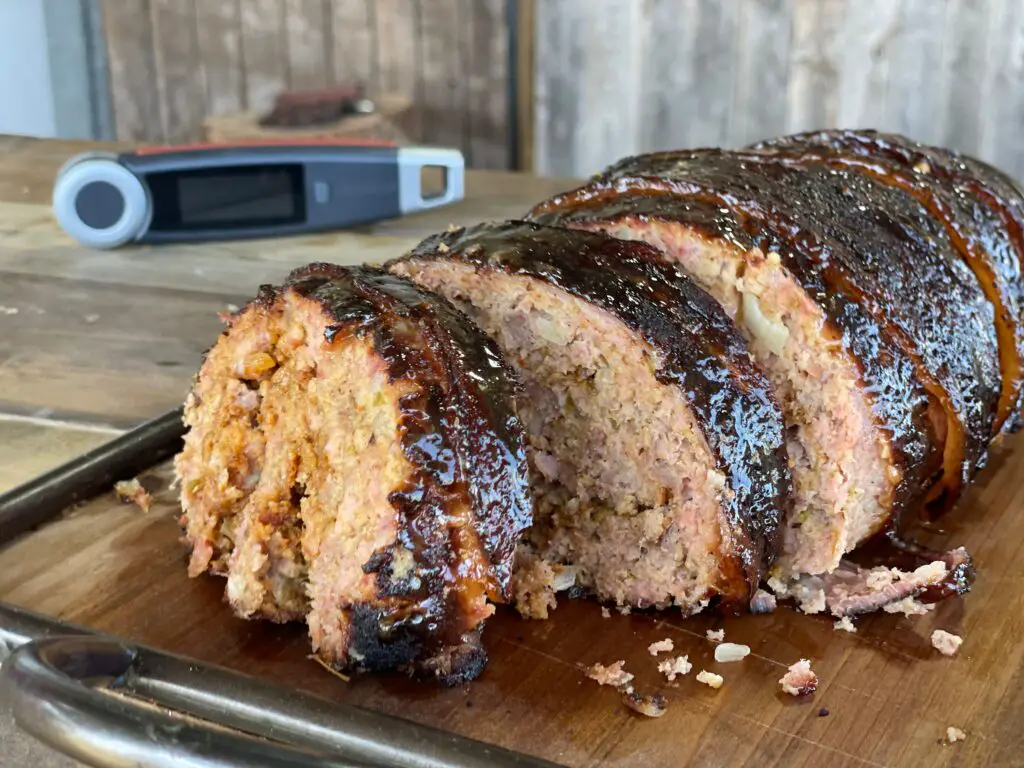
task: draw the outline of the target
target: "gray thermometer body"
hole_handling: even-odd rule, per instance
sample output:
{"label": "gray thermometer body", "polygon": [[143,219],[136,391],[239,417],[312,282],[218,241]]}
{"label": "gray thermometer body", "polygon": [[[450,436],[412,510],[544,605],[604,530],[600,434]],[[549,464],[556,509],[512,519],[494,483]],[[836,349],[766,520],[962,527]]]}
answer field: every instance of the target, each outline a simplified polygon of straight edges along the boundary
{"label": "gray thermometer body", "polygon": [[[342,229],[445,205],[464,197],[464,160],[459,150],[429,147],[403,147],[316,142],[307,144],[281,143],[154,148],[125,154],[89,153],[72,158],[58,173],[53,192],[53,209],[59,223],[74,239],[91,248],[114,248],[130,243],[165,243],[273,237]],[[421,187],[421,170],[426,167],[442,167],[446,185],[441,193],[426,198]]]}

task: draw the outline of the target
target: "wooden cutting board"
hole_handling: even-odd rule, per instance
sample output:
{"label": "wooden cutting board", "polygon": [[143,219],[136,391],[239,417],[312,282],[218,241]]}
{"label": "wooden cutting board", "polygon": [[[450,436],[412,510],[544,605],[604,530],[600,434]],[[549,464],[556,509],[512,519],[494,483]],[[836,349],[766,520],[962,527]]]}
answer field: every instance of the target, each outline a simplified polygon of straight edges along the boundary
{"label": "wooden cutting board", "polygon": [[[391,675],[341,682],[312,661],[302,627],[279,627],[233,619],[221,601],[223,582],[213,577],[188,580],[176,522],[179,513],[164,467],[141,478],[158,498],[149,514],[106,495],[0,550],[0,599],[127,638],[450,730],[571,766],[1024,766],[1024,488],[1024,436],[998,450],[974,489],[929,544],[968,546],[980,571],[973,592],[918,618],[880,614],[859,621],[857,634],[835,631],[827,618],[800,615],[785,607],[768,616],[682,618],[675,612],[603,616],[598,605],[585,600],[564,602],[548,622],[526,621],[503,609],[484,632],[491,661],[480,679],[467,686],[446,691]],[[372,261],[386,258],[446,223],[509,216],[566,184],[501,174],[470,176],[470,202],[460,207],[355,233],[283,241],[96,253],[82,251],[56,231],[45,205],[47,177],[69,150],[25,141],[5,159],[0,136],[0,308],[0,380],[0,412],[72,418],[94,424],[130,425],[180,403],[200,355],[221,329],[215,312],[245,299],[263,280],[279,280],[291,266],[313,260]],[[662,692],[669,701],[666,716],[650,720],[625,709],[616,692],[586,679],[581,668],[622,659],[642,692]],[[77,450],[53,426],[12,428],[0,419],[0,461],[32,449],[38,459],[16,465],[35,472]],[[781,693],[778,684],[787,664],[809,657],[822,682],[815,696],[798,700]],[[667,637],[694,663],[694,672],[669,686],[646,646]],[[750,645],[753,654],[739,663],[716,665],[705,630],[724,628],[727,640]],[[965,636],[964,646],[951,660],[930,648],[929,635],[936,626]],[[716,691],[694,681],[702,667],[725,675],[725,685]],[[947,725],[967,732],[966,742],[943,745]]]}
{"label": "wooden cutting board", "polygon": [[[223,581],[212,576],[189,580],[176,521],[180,511],[165,466],[140,478],[157,498],[148,514],[108,494],[0,551],[0,599],[136,641],[261,676],[321,695],[393,714],[573,766],[826,766],[1023,765],[1024,665],[1020,494],[1016,480],[1024,469],[1024,445],[1014,453],[1000,453],[981,484],[952,519],[943,540],[971,547],[981,572],[971,595],[942,604],[931,615],[910,619],[885,613],[860,620],[856,635],[834,630],[830,620],[797,614],[785,607],[768,616],[682,618],[673,612],[604,616],[590,600],[565,601],[549,621],[527,621],[504,609],[484,632],[491,659],[482,677],[465,687],[441,689],[397,676],[366,677],[344,683],[307,658],[309,646],[302,626],[282,627],[234,619],[222,603]],[[625,709],[616,693],[584,677],[583,667],[622,659],[643,692],[662,692],[668,700],[667,715],[649,720]],[[690,658],[695,671],[670,686],[658,673],[646,646],[665,637]],[[781,693],[777,682],[787,665],[803,657],[810,659],[821,680],[817,694],[800,700]],[[705,630],[721,628],[728,640],[749,645],[753,654],[739,663],[716,664]],[[938,626],[965,636],[960,654],[950,660],[932,649],[927,636]],[[700,668],[722,673],[726,683],[717,692],[695,681]],[[968,733],[966,742],[946,746],[942,741],[950,724]]]}

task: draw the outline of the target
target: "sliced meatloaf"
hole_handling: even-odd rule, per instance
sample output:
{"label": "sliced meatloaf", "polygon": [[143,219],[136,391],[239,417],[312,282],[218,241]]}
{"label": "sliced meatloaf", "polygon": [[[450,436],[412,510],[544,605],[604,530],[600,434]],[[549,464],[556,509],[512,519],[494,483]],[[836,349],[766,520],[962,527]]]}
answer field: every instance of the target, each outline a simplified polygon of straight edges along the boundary
{"label": "sliced meatloaf", "polygon": [[950,243],[972,271],[985,294],[994,307],[1002,378],[1002,389],[993,427],[995,431],[1015,431],[1020,427],[1024,330],[1021,322],[1024,309],[1024,276],[1020,273],[1024,255],[1024,197],[1011,179],[985,163],[949,150],[923,145],[899,135],[862,130],[834,130],[784,136],[755,146],[781,160],[826,162],[830,166],[864,174],[883,184],[897,188],[914,197],[943,226]]}
{"label": "sliced meatloaf", "polygon": [[605,231],[621,237],[649,241],[694,275],[723,305],[748,336],[753,353],[771,377],[786,414],[795,488],[794,511],[786,521],[780,571],[820,573],[835,569],[843,555],[910,506],[918,506],[933,488],[940,488],[951,501],[985,456],[1001,391],[992,307],[940,225],[914,197],[859,173],[814,162],[783,162],[764,155],[707,150],[659,153],[625,159],[582,188],[537,205],[530,217],[537,221]]}
{"label": "sliced meatloaf", "polygon": [[679,606],[686,613],[700,611],[716,596],[722,604],[745,608],[774,556],[779,515],[787,508],[790,486],[781,414],[767,379],[752,361],[745,343],[717,302],[649,246],[600,235],[519,222],[502,222],[434,235],[388,268],[454,301],[496,340],[525,386],[520,409],[526,431],[536,519],[521,547],[515,576],[519,610],[529,615],[545,617],[557,590],[575,588],[616,604],[645,607]]}
{"label": "sliced meatloaf", "polygon": [[517,380],[495,345],[447,301],[378,269],[312,265],[292,273],[282,287],[264,287],[258,298],[238,313],[207,355],[187,404],[185,448],[176,459],[193,577],[207,570],[227,576],[227,598],[237,615],[282,621],[306,618],[315,652],[327,663],[346,669],[408,668],[452,682],[475,677],[486,660],[479,633],[494,604],[508,600],[515,545],[531,518],[525,450],[513,398]]}

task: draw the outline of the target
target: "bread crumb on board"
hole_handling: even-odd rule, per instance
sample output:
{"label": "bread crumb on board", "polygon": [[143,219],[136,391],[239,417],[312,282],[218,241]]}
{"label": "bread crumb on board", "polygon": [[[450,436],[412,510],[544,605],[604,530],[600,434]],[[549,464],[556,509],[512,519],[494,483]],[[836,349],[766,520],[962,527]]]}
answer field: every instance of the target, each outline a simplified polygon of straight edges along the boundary
{"label": "bread crumb on board", "polygon": [[719,663],[725,663],[739,661],[749,655],[751,650],[748,646],[729,642],[731,643],[721,643],[715,648],[714,655],[715,661]]}
{"label": "bread crumb on board", "polygon": [[602,606],[601,609],[601,614],[603,618],[611,618],[611,613],[607,606]]}
{"label": "bread crumb on board", "polygon": [[945,656],[953,656],[959,649],[963,642],[963,638],[957,635],[941,629],[935,629],[931,635],[931,645]]}
{"label": "bread crumb on board", "polygon": [[660,653],[672,652],[674,648],[674,643],[669,637],[651,644],[648,647],[648,651],[652,656],[656,656]]}
{"label": "bread crumb on board", "polygon": [[708,640],[714,642],[719,642],[719,643],[724,641],[725,633],[724,629],[717,630],[707,630],[706,635]]}
{"label": "bread crumb on board", "polygon": [[782,690],[786,693],[793,696],[801,696],[811,694],[818,688],[818,677],[811,668],[809,659],[802,659],[789,667],[784,676],[779,680]]}
{"label": "bread crumb on board", "polygon": [[669,682],[673,682],[677,676],[686,675],[692,670],[692,665],[688,660],[688,655],[683,655],[660,662],[658,666],[658,671],[665,675]]}
{"label": "bread crumb on board", "polygon": [[799,609],[804,613],[813,615],[824,612],[827,606],[827,598],[824,589],[819,588],[815,589],[800,589],[796,594]]}
{"label": "bread crumb on board", "polygon": [[129,480],[119,481],[115,483],[114,488],[115,492],[123,502],[136,504],[144,512],[150,512],[152,498],[148,491],[145,489],[137,478]]}
{"label": "bread crumb on board", "polygon": [[908,617],[924,615],[935,608],[935,604],[925,604],[918,601],[912,595],[897,601],[887,604],[882,607],[883,611],[887,613],[902,613]]}
{"label": "bread crumb on board", "polygon": [[967,734],[962,730],[953,726],[948,726],[946,732],[946,739],[949,744],[953,744],[959,741],[963,741],[967,738]]}
{"label": "bread crumb on board", "polygon": [[595,681],[601,685],[607,685],[615,687],[623,687],[629,684],[633,680],[634,676],[624,670],[624,660],[619,660],[607,666],[597,663],[594,664],[586,670],[587,677]]}
{"label": "bread crumb on board", "polygon": [[834,630],[839,631],[844,631],[856,634],[857,630],[855,625],[849,616],[844,616],[839,621],[834,622]]}
{"label": "bread crumb on board", "polygon": [[696,677],[697,681],[703,683],[712,688],[717,689],[721,688],[724,682],[724,677],[715,673],[709,672],[706,670],[701,670]]}

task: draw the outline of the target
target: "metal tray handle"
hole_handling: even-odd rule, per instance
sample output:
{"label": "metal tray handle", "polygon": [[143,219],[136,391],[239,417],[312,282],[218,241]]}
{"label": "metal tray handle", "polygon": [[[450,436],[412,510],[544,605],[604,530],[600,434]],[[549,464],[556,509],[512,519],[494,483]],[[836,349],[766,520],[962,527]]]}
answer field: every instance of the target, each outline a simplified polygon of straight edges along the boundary
{"label": "metal tray handle", "polygon": [[0,690],[8,701],[17,725],[44,743],[87,764],[101,768],[126,768],[140,766],[151,768],[230,768],[237,766],[292,768],[307,766],[318,768],[364,767],[368,764],[341,760],[294,746],[278,743],[170,713],[86,684],[88,678],[116,678],[128,673],[134,661],[132,652],[107,640],[77,637],[34,642],[20,647],[5,663]]}
{"label": "metal tray handle", "polygon": [[66,636],[52,636],[60,623],[15,607],[0,604],[0,642],[17,647],[0,667],[0,697],[9,701],[16,724],[45,743],[95,768],[227,768],[234,765],[249,768],[386,768],[554,768],[554,764],[405,720],[305,694],[234,671],[95,634],[76,634],[79,628],[63,624]]}

